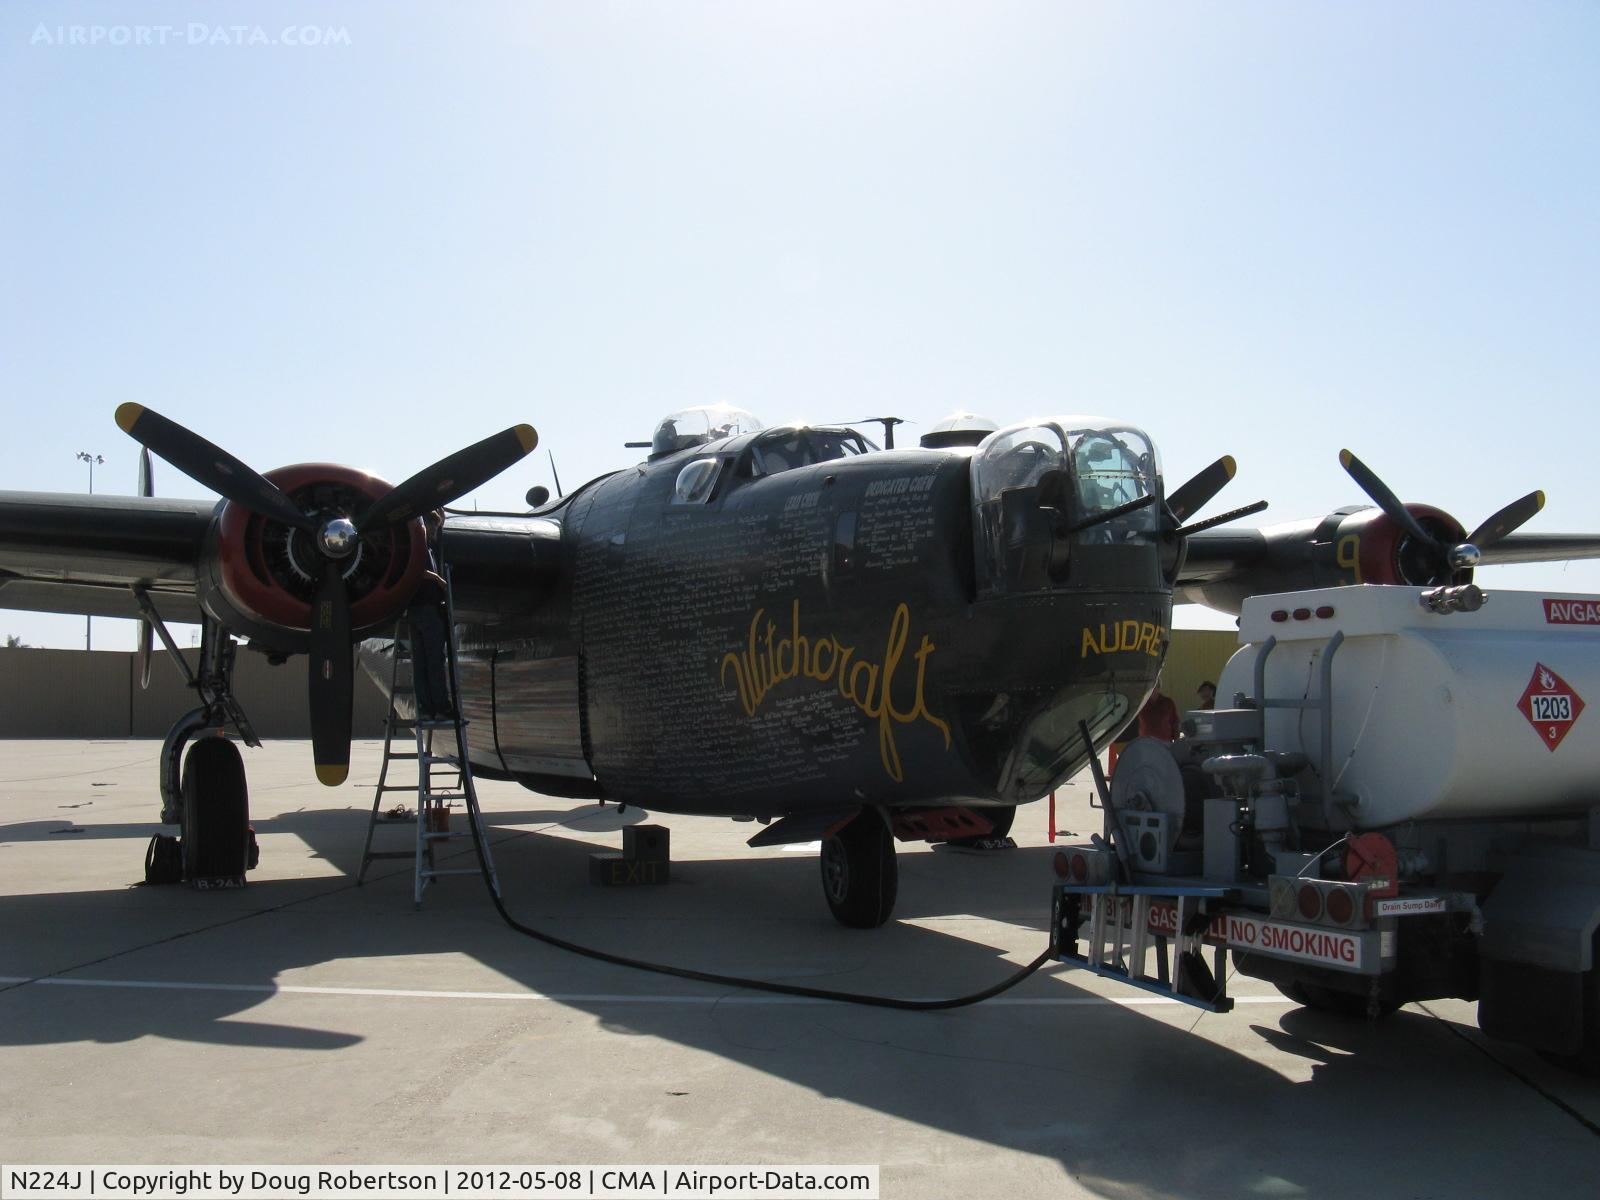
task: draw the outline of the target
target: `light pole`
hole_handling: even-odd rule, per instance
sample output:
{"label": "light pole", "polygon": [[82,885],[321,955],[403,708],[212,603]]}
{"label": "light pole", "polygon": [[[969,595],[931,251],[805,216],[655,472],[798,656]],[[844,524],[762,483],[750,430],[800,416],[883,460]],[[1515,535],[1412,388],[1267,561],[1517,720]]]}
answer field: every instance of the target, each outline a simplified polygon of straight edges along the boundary
{"label": "light pole", "polygon": [[[103,456],[80,450],[76,455],[77,460],[87,463],[89,474],[89,494],[93,495],[93,473],[95,465],[105,463]],[[86,651],[92,649],[92,617],[86,615]]]}

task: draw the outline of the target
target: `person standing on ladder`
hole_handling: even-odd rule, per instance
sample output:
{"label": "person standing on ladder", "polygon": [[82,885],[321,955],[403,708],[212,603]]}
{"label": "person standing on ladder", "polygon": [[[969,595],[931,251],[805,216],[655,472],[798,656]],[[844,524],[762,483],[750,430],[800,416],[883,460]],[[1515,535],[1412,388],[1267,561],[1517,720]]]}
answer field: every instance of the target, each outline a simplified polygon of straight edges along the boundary
{"label": "person standing on ladder", "polygon": [[412,598],[406,614],[411,636],[413,686],[419,720],[454,720],[455,712],[447,686],[445,608],[446,584],[438,569],[438,542],[443,523],[443,513],[435,509],[425,517],[430,563]]}

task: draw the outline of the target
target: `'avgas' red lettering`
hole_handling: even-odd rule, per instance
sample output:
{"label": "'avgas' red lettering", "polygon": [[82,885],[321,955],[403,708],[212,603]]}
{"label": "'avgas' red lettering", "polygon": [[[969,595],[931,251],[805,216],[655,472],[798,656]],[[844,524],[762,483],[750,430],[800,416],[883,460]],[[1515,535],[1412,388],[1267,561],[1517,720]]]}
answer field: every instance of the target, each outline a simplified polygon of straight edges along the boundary
{"label": "'avgas' red lettering", "polygon": [[1600,602],[1590,600],[1556,599],[1545,598],[1543,604],[1547,623],[1564,624],[1587,624],[1600,625]]}

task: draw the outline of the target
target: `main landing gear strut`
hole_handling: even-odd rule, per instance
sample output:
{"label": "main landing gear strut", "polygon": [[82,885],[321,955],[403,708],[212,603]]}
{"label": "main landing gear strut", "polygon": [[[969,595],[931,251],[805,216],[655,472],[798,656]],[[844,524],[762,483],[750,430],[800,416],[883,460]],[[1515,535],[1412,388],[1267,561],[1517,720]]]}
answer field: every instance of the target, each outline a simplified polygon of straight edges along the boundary
{"label": "main landing gear strut", "polygon": [[145,618],[202,703],[176,721],[165,738],[160,763],[161,821],[182,826],[182,875],[197,889],[243,886],[245,871],[255,865],[254,839],[249,825],[248,794],[242,758],[236,744],[222,736],[230,726],[247,746],[258,747],[261,743],[231,689],[237,645],[219,623],[209,618],[203,622],[198,670],[191,670],[142,588],[133,589]]}

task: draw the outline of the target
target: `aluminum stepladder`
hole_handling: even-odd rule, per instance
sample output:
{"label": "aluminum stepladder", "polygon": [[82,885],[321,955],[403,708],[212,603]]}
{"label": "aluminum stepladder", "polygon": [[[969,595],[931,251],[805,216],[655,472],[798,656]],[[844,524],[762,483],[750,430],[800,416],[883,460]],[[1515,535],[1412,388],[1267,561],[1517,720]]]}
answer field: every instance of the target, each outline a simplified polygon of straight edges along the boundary
{"label": "aluminum stepladder", "polygon": [[[397,622],[390,693],[392,702],[385,720],[384,758],[375,792],[357,884],[362,884],[369,863],[381,859],[414,858],[414,904],[420,908],[425,889],[442,876],[487,874],[496,895],[501,893],[476,795],[465,739],[466,721],[459,698],[458,650],[449,567],[442,569],[446,585],[446,668],[455,717],[435,720],[422,719],[416,709],[414,686],[401,683],[400,664],[411,639],[401,640]],[[380,810],[385,793],[409,792],[417,796],[414,849],[373,851],[374,830],[383,820]],[[476,866],[451,868],[436,866],[435,853],[438,843],[474,837],[481,856]],[[387,783],[391,762],[417,762],[417,783]],[[460,801],[473,830],[456,834],[450,830],[451,804]],[[435,735],[451,733],[454,742],[441,753],[435,750]],[[395,739],[409,735],[414,739],[415,751],[395,750]],[[409,695],[414,716],[402,716],[398,701]]]}

